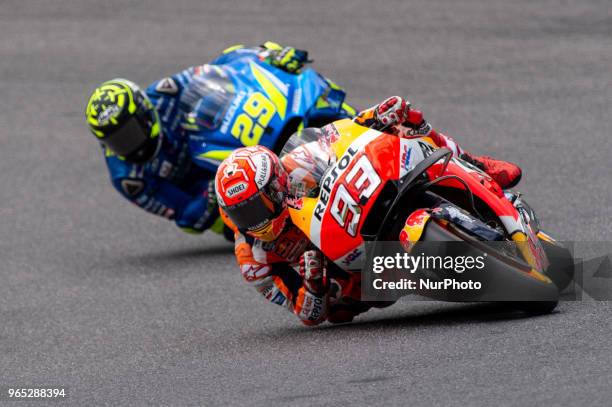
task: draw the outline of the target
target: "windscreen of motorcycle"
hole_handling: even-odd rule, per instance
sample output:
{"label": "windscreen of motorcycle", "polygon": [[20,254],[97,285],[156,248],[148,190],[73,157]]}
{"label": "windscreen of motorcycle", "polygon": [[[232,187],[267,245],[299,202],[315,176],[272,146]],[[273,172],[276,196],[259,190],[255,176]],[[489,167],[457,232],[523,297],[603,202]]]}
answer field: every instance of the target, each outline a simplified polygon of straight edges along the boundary
{"label": "windscreen of motorcycle", "polygon": [[205,65],[198,68],[198,73],[193,76],[193,80],[187,85],[181,97],[181,103],[189,105],[187,110],[191,112],[188,116],[190,121],[194,124],[205,129],[213,130],[219,127],[235,95],[235,87],[228,75],[221,67],[213,65]]}
{"label": "windscreen of motorcycle", "polygon": [[280,154],[280,158],[289,176],[289,193],[292,197],[297,198],[308,196],[313,197],[317,195],[317,188],[326,171],[335,163],[336,157],[331,147],[331,141],[325,126],[323,129],[315,128],[306,128],[295,133],[289,138]]}

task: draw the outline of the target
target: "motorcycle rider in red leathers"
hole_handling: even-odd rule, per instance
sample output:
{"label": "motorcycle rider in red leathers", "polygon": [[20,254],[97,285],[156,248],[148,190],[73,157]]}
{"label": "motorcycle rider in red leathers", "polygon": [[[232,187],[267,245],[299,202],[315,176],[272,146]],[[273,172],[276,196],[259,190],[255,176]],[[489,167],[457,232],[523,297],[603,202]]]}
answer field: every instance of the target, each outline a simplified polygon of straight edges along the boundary
{"label": "motorcycle rider in red leathers", "polygon": [[[295,314],[305,325],[316,325],[326,320],[333,323],[349,322],[358,314],[364,312],[373,306],[385,306],[389,303],[366,303],[359,301],[361,289],[359,273],[346,273],[332,263],[327,264],[323,255],[297,227],[291,222],[287,208],[291,178],[287,162],[283,162],[272,152],[263,146],[239,148],[220,165],[216,177],[216,191],[221,214],[225,222],[235,233],[235,253],[243,278],[268,300],[284,307]],[[354,119],[359,124],[402,137],[416,137],[429,136],[439,147],[448,147],[455,154],[484,170],[503,188],[509,188],[517,184],[521,176],[521,169],[512,163],[471,155],[460,148],[453,139],[435,131],[419,111],[412,108],[402,97],[394,96],[373,107],[362,112]],[[325,268],[334,268],[333,278],[329,278]],[[314,155],[318,152],[305,149],[302,153]]]}

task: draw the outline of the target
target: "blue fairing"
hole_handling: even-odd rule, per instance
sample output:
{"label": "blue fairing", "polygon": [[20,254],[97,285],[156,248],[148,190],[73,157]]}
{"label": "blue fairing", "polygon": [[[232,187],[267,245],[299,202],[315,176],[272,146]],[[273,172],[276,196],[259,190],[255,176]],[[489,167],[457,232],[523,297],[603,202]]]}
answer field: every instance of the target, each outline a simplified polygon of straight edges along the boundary
{"label": "blue fairing", "polygon": [[[193,111],[185,127],[188,131],[190,148],[195,164],[214,172],[222,160],[233,150],[241,146],[259,144],[274,149],[286,133],[297,128],[299,124],[307,125],[313,122],[329,121],[350,116],[343,108],[345,92],[311,69],[306,69],[299,75],[289,74],[254,57],[245,51],[243,56],[233,54],[231,58],[220,58],[215,61],[216,76],[223,75],[225,79],[221,83],[227,90],[225,99],[217,97],[211,101],[192,106]],[[209,115],[210,111],[221,112],[214,116]],[[212,103],[212,107],[205,106]]]}

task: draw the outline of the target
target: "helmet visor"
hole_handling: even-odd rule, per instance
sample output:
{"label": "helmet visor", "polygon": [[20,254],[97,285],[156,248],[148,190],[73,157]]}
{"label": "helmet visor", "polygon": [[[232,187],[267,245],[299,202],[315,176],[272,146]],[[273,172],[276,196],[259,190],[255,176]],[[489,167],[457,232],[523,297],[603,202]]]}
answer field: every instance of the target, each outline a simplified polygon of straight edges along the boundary
{"label": "helmet visor", "polygon": [[129,155],[139,149],[147,140],[149,136],[148,132],[142,127],[141,123],[136,116],[132,116],[125,124],[105,138],[101,140],[108,148],[118,155],[123,156]]}
{"label": "helmet visor", "polygon": [[266,227],[278,214],[272,201],[266,196],[264,192],[260,191],[248,199],[238,204],[222,208],[239,230],[243,231],[254,232]]}

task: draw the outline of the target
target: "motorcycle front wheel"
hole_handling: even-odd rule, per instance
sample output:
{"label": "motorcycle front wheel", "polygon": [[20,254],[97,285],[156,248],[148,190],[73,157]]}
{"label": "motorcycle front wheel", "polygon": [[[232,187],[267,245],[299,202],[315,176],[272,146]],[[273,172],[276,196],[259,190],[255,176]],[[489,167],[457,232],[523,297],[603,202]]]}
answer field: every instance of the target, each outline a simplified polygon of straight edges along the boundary
{"label": "motorcycle front wheel", "polygon": [[[557,306],[559,299],[559,290],[552,280],[543,281],[529,274],[530,266],[521,259],[516,257],[511,257],[506,253],[495,249],[486,242],[480,241],[449,224],[444,227],[434,220],[430,220],[427,224],[421,238],[422,245],[416,244],[412,252],[438,256],[457,255],[456,251],[451,250],[454,242],[461,242],[461,255],[474,257],[483,256],[487,258],[482,292],[466,296],[465,293],[455,293],[425,292],[421,294],[434,299],[446,301],[473,302],[502,302],[514,309],[530,315],[539,315],[552,312]],[[452,242],[450,244],[429,244],[429,242]]]}

